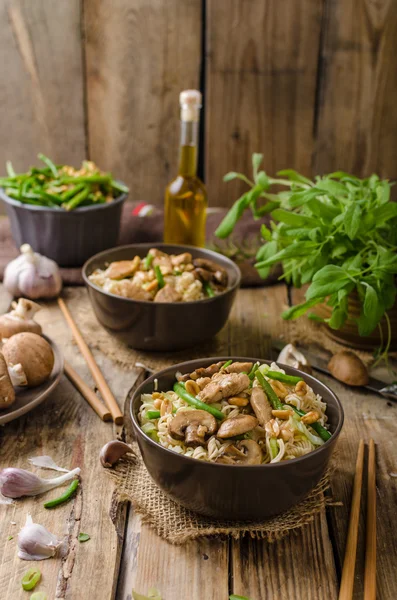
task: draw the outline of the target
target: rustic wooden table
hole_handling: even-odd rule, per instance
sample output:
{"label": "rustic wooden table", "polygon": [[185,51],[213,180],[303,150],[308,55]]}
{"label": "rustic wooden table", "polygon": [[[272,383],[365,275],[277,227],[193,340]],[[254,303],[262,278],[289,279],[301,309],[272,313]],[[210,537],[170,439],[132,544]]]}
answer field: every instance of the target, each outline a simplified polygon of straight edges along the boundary
{"label": "rustic wooden table", "polygon": [[[82,485],[75,499],[54,511],[45,510],[41,499],[26,499],[11,506],[1,506],[0,535],[0,597],[15,600],[29,598],[20,585],[22,575],[31,565],[17,558],[16,537],[28,514],[52,532],[68,541],[64,557],[41,561],[40,566],[43,576],[40,589],[46,591],[48,598],[118,600],[130,600],[132,588],[145,594],[149,587],[158,587],[164,600],[226,600],[232,592],[255,600],[332,600],[337,598],[347,527],[355,461],[359,439],[373,437],[377,443],[378,527],[378,600],[393,600],[397,599],[397,580],[395,573],[397,554],[397,479],[391,475],[397,471],[397,407],[378,396],[348,388],[321,374],[320,379],[332,387],[342,400],[347,415],[340,441],[337,469],[332,481],[332,496],[342,504],[315,518],[311,525],[275,544],[247,539],[237,541],[220,539],[204,540],[177,548],[158,538],[147,526],[143,525],[131,506],[117,504],[112,496],[112,485],[99,463],[98,454],[103,444],[116,436],[129,438],[128,422],[124,429],[100,421],[65,376],[51,397],[31,413],[1,428],[1,466],[30,467],[26,459],[33,455],[48,454],[65,467],[81,466]],[[281,307],[287,303],[287,290],[283,284],[274,287],[240,291],[229,323],[211,344],[194,352],[193,356],[228,353],[262,357],[270,356],[271,337],[288,337],[288,328],[279,316]],[[86,381],[93,385],[89,372],[55,303],[49,303],[40,315],[44,331],[62,347],[65,357]],[[94,350],[94,355],[120,404],[128,406],[128,392],[145,375],[142,369],[133,367],[127,373],[102,353]],[[364,524],[365,502],[362,507],[354,600],[363,598]],[[84,288],[68,288],[68,302],[72,309],[88,301]],[[9,298],[4,291],[0,293],[0,313],[8,308]],[[82,544],[76,540],[79,532],[88,533],[92,539]],[[153,354],[150,360],[160,367],[163,358]],[[131,366],[140,356],[138,352],[131,350]],[[186,360],[192,356],[193,352],[186,352]],[[57,496],[59,489],[47,494]]]}

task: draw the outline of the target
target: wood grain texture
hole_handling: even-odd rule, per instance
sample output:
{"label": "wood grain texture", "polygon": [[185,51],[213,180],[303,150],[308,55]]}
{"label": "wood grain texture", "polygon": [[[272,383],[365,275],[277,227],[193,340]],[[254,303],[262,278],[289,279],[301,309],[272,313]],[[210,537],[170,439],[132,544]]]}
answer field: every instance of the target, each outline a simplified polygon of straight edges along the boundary
{"label": "wood grain texture", "polygon": [[[2,518],[0,522],[0,587],[2,597],[25,600],[26,594],[20,585],[22,574],[33,564],[17,558],[16,540],[20,527],[24,524],[27,512],[31,513],[34,521],[42,524],[66,542],[65,557],[41,561],[40,565],[43,576],[39,589],[46,592],[49,598],[66,599],[98,597],[98,590],[101,590],[101,597],[107,600],[113,597],[115,583],[117,579],[125,515],[120,507],[117,523],[122,523],[118,533],[109,515],[112,504],[112,487],[99,462],[98,454],[102,446],[117,434],[111,423],[103,423],[67,379],[63,378],[59,386],[45,403],[24,417],[8,424],[0,430],[0,467],[15,466],[36,471],[41,477],[52,477],[55,473],[31,467],[27,461],[27,457],[44,454],[52,456],[57,463],[68,468],[80,466],[82,482],[81,487],[74,500],[52,511],[44,509],[43,502],[59,495],[59,488],[47,493],[42,497],[19,500],[12,506],[2,506]],[[72,342],[71,334],[55,303],[48,303],[43,311],[37,316],[46,333],[59,344],[67,359],[93,389],[93,384],[87,367]],[[100,353],[95,352],[95,357],[102,371],[108,376],[112,375],[112,390],[120,400],[124,399],[128,390],[139,375],[139,370],[125,372]],[[91,540],[83,544],[78,543],[77,538],[79,531],[91,535]]]}
{"label": "wood grain texture", "polygon": [[201,56],[201,0],[154,0],[150,2],[146,0],[116,0],[112,2],[103,2],[99,0],[85,0],[87,85],[89,144],[90,157],[103,168],[113,172],[130,186],[130,199],[159,204],[163,202],[165,186],[176,173],[179,136],[179,92],[184,89],[198,87]]}
{"label": "wood grain texture", "polygon": [[222,184],[222,177],[228,170],[251,174],[251,153],[264,152],[264,170],[272,175],[278,170],[291,167],[310,175],[313,145],[313,130],[318,53],[320,37],[322,3],[315,0],[236,0],[208,0],[206,31],[207,41],[206,112],[206,180],[211,204],[229,206],[247,186],[240,182]]}
{"label": "wood grain texture", "polygon": [[2,25],[0,40],[0,52],[2,62],[0,84],[0,103],[2,110],[0,130],[2,142],[0,149],[0,173],[4,173],[6,159],[12,160],[15,170],[22,171],[37,162],[37,153],[42,152],[49,155],[56,162],[77,163],[85,157],[84,94],[81,35],[81,0],[54,3],[48,0],[1,0],[0,5],[0,21]]}
{"label": "wood grain texture", "polygon": [[325,0],[321,57],[321,66],[319,82],[314,171],[320,173],[341,169],[363,176],[375,172],[384,177],[395,178],[397,171],[395,157],[397,146],[397,117],[394,100],[397,83],[397,71],[394,66],[397,49],[397,3],[392,0],[380,0],[376,2],[369,0]]}

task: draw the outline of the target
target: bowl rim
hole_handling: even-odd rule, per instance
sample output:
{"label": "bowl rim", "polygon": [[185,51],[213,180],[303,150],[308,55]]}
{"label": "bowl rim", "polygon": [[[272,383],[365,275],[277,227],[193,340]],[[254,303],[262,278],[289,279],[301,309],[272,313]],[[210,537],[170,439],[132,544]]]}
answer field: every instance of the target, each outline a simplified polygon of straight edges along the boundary
{"label": "bowl rim", "polygon": [[123,192],[112,200],[112,202],[94,205],[79,207],[71,211],[67,211],[60,208],[41,206],[37,206],[30,204],[25,204],[7,195],[4,187],[0,187],[0,198],[6,203],[14,207],[26,209],[26,210],[44,212],[61,215],[70,215],[88,212],[98,210],[105,210],[110,207],[123,202],[127,199],[129,193]]}
{"label": "bowl rim", "polygon": [[[298,464],[308,459],[309,457],[320,454],[327,447],[336,442],[340,434],[344,421],[344,409],[337,395],[324,383],[315,377],[288,365],[267,359],[238,356],[218,356],[212,357],[195,359],[172,365],[153,374],[142,382],[133,394],[130,403],[129,411],[135,432],[144,438],[145,442],[173,456],[177,456],[184,460],[194,464],[200,464],[214,468],[250,469],[277,468],[286,468],[292,464]],[[140,425],[135,417],[134,406],[144,387],[149,383],[160,378],[165,372],[175,369],[175,372],[190,364],[202,361],[218,362],[231,359],[234,361],[240,361],[259,362],[262,364],[270,364],[275,362],[292,373],[302,377],[305,381],[309,377],[310,385],[318,383],[326,388],[333,398],[340,413],[340,417],[335,429],[330,439],[314,450],[302,456],[272,464],[248,465],[234,465],[220,464],[212,462],[203,461],[177,453],[162,446],[158,443],[154,441],[141,429]]]}
{"label": "bowl rim", "polygon": [[227,257],[214,251],[203,248],[196,247],[188,245],[172,244],[161,242],[157,243],[147,242],[129,244],[119,246],[99,252],[88,259],[84,264],[82,268],[82,274],[85,284],[97,292],[99,292],[105,296],[132,303],[141,305],[158,306],[159,304],[152,301],[127,298],[106,291],[90,281],[86,271],[90,262],[114,251],[123,250],[129,248],[143,247],[152,248],[165,248],[171,246],[176,247],[180,247],[182,251],[200,250],[204,252],[216,261],[220,255],[232,269],[237,277],[235,283],[222,292],[211,298],[206,298],[199,300],[184,302],[162,302],[161,306],[194,306],[199,304],[215,302],[220,298],[233,292],[240,287],[241,279],[241,272],[237,264]]}

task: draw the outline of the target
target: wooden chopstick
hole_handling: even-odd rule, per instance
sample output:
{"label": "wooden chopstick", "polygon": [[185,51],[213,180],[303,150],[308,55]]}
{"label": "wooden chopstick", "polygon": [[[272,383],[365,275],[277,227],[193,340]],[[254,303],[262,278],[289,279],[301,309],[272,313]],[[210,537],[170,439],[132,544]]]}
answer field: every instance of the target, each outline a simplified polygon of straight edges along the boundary
{"label": "wooden chopstick", "polygon": [[110,412],[100,400],[94,392],[84,381],[79,375],[71,366],[71,365],[66,362],[65,361],[64,368],[65,373],[76,388],[86,400],[93,409],[103,421],[108,421],[112,420],[112,416]]}
{"label": "wooden chopstick", "polygon": [[339,595],[339,600],[352,600],[353,595],[354,579],[356,556],[361,496],[364,459],[364,441],[360,440],[356,464],[355,477],[354,481],[352,499],[349,523],[348,533],[343,566],[341,585]]}
{"label": "wooden chopstick", "polygon": [[96,362],[81,333],[72,317],[70,312],[65,303],[61,298],[58,298],[58,304],[72,332],[78,346],[81,352],[84,357],[99,390],[101,395],[110,411],[114,421],[118,425],[123,423],[123,415],[105,379]]}
{"label": "wooden chopstick", "polygon": [[372,438],[369,443],[368,466],[367,516],[366,523],[366,545],[365,564],[364,587],[364,600],[376,600],[376,471],[375,448],[375,444]]}

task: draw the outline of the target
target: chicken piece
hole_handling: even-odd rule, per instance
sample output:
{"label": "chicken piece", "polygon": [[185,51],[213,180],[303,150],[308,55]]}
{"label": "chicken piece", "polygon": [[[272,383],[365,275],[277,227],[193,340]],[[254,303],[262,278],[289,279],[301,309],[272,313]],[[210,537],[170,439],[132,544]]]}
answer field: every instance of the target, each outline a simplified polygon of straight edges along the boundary
{"label": "chicken piece", "polygon": [[262,388],[258,386],[252,388],[250,400],[251,405],[254,411],[259,423],[262,427],[273,418],[272,412],[272,408],[266,395]]}
{"label": "chicken piece", "polygon": [[211,379],[210,377],[199,377],[196,381],[201,390],[209,383],[210,383]]}
{"label": "chicken piece", "polygon": [[171,260],[173,267],[177,267],[183,264],[188,264],[192,262],[192,256],[190,253],[186,252],[181,254],[171,256]]}
{"label": "chicken piece", "polygon": [[183,375],[178,378],[179,381],[186,381],[189,379],[197,380],[198,378],[211,377],[215,374],[219,372],[225,361],[221,361],[213,364],[206,367],[198,368],[193,372]]}
{"label": "chicken piece", "polygon": [[173,270],[173,266],[172,264],[170,255],[167,254],[157,249],[151,248],[148,253],[154,256],[152,263],[153,266],[159,266],[161,271],[163,275],[167,275],[172,274]]}
{"label": "chicken piece", "polygon": [[154,298],[154,302],[180,302],[182,299],[181,295],[177,292],[173,286],[167,283],[163,288],[159,290]]}
{"label": "chicken piece", "polygon": [[135,256],[133,260],[129,260],[117,261],[111,263],[107,269],[105,273],[106,277],[116,280],[120,280],[127,277],[131,277],[140,267],[140,256]]}
{"label": "chicken piece", "polygon": [[248,373],[251,371],[253,364],[252,362],[235,362],[225,368],[225,372],[230,373],[240,373],[244,372]]}
{"label": "chicken piece", "polygon": [[138,300],[150,301],[152,298],[151,294],[147,291],[141,286],[128,279],[125,279],[120,281],[112,281],[104,286],[104,290],[111,293],[127,298]]}
{"label": "chicken piece", "polygon": [[217,402],[225,398],[237,395],[249,387],[250,381],[246,374],[239,373],[223,374],[219,373],[216,377],[211,380],[198,395],[198,398],[202,401],[209,404]]}

